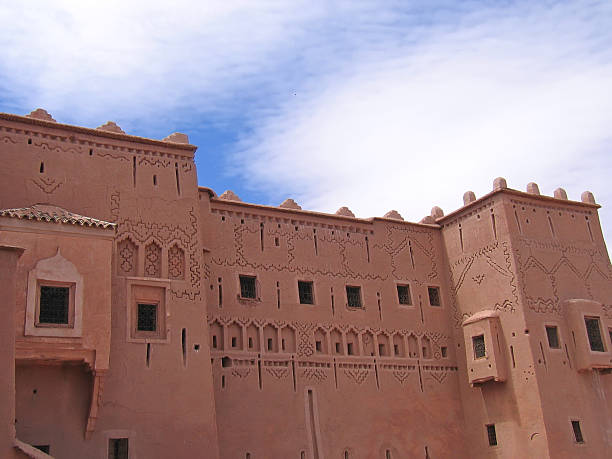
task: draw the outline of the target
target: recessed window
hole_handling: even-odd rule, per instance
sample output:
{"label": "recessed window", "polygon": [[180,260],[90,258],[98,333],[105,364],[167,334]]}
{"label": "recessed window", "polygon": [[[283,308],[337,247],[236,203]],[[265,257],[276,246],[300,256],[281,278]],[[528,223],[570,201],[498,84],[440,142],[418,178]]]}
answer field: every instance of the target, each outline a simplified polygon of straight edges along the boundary
{"label": "recessed window", "polygon": [[158,309],[156,304],[150,304],[138,303],[137,308],[137,331],[144,331],[153,332],[157,331],[157,309]]}
{"label": "recessed window", "polygon": [[256,299],[257,295],[256,294],[256,277],[252,276],[240,276],[240,283],[241,297],[244,298]]}
{"label": "recessed window", "polygon": [[428,287],[429,304],[432,306],[440,306],[441,304],[439,287]]}
{"label": "recessed window", "polygon": [[362,307],[361,294],[361,288],[357,286],[346,286],[347,302],[348,306],[351,307],[358,308]]}
{"label": "recessed window", "polygon": [[322,352],[322,342],[320,341],[316,341],[315,344],[315,348],[318,353]]}
{"label": "recessed window", "polygon": [[231,340],[231,345],[233,348],[237,347],[237,339],[236,337],[232,337]]}
{"label": "recessed window", "polygon": [[38,319],[38,324],[48,324],[69,325],[70,299],[70,287],[41,285],[40,290],[39,310]]}
{"label": "recessed window", "polygon": [[496,434],[495,424],[488,424],[490,425],[486,425],[487,434],[489,446],[494,446],[498,445]]}
{"label": "recessed window", "polygon": [[473,336],[472,341],[473,341],[474,357],[476,359],[484,358],[486,354],[485,343],[484,335]]}
{"label": "recessed window", "polygon": [[213,335],[212,338],[212,346],[215,350],[217,348],[218,344],[217,340],[217,336],[215,335]]}
{"label": "recessed window", "polygon": [[553,349],[559,349],[560,347],[558,335],[558,328],[555,326],[546,326],[546,331],[549,347]]}
{"label": "recessed window", "polygon": [[313,282],[305,281],[298,281],[298,287],[300,304],[314,304],[313,287]]}
{"label": "recessed window", "polygon": [[347,343],[347,354],[350,355],[354,355],[353,343]]}
{"label": "recessed window", "polygon": [[129,455],[128,446],[128,438],[109,438],[108,455],[108,459],[128,459]]}
{"label": "recessed window", "polygon": [[397,285],[397,289],[399,304],[404,305],[410,305],[412,304],[410,291],[409,285]]}
{"label": "recessed window", "polygon": [[585,317],[585,323],[589,342],[591,350],[597,352],[605,352],[604,346],[601,334],[600,322],[599,318],[595,317]]}
{"label": "recessed window", "polygon": [[272,351],[273,349],[273,340],[272,338],[268,338],[267,341],[267,349],[268,351]]}
{"label": "recessed window", "polygon": [[572,420],[571,422],[575,440],[578,443],[584,443],[584,439],[581,430],[580,422],[577,420]]}
{"label": "recessed window", "polygon": [[252,349],[253,347],[253,339],[254,338],[250,337],[248,339],[248,345],[249,349]]}
{"label": "recessed window", "polygon": [[441,356],[444,358],[446,358],[448,353],[447,352],[447,347],[443,346],[441,348]]}
{"label": "recessed window", "polygon": [[340,354],[341,352],[341,343],[337,342],[335,344],[335,350],[336,354]]}

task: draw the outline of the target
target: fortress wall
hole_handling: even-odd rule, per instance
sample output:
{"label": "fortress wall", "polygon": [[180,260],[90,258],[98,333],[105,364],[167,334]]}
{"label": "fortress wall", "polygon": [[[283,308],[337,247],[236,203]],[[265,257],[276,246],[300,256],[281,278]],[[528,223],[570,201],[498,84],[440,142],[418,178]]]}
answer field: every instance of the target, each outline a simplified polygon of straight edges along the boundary
{"label": "fortress wall", "polygon": [[[204,258],[207,274],[207,299],[213,371],[221,455],[230,457],[297,457],[343,457],[345,451],[352,458],[388,457],[425,457],[426,451],[433,457],[462,457],[464,450],[455,350],[448,319],[449,297],[440,236],[437,227],[379,219],[370,221],[250,205],[213,198],[209,203],[208,193],[202,193],[202,237],[204,245],[211,248]],[[241,298],[239,275],[257,277],[257,298]],[[300,280],[314,283],[314,304],[300,304],[298,285]],[[346,285],[361,287],[363,308],[347,306]],[[400,305],[397,284],[410,286],[411,305]],[[440,288],[441,306],[429,305],[428,287]]]}
{"label": "fortress wall", "polygon": [[[106,454],[109,438],[129,438],[131,453],[141,457],[195,457],[205,450],[209,457],[217,457],[217,444],[208,337],[201,286],[201,248],[198,235],[199,215],[196,172],[193,160],[194,146],[136,138],[114,133],[72,127],[10,115],[0,117],[0,145],[3,161],[12,167],[0,169],[0,207],[5,208],[25,207],[36,203],[49,202],[71,211],[118,224],[112,262],[112,313],[110,367],[101,384],[97,422],[90,441],[85,440],[85,418],[81,437],[73,441],[58,439],[88,458]],[[166,319],[163,339],[130,339],[128,308],[132,301],[131,292],[134,285],[153,286],[165,295]],[[169,438],[186,438],[181,442],[168,441]],[[28,384],[27,371],[21,381]]]}

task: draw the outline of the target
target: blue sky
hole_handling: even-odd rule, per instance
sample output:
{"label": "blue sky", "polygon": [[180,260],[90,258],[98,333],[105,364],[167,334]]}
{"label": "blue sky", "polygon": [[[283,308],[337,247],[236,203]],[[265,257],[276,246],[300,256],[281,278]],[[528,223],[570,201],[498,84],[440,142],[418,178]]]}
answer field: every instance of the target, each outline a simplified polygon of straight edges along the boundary
{"label": "blue sky", "polygon": [[113,1],[0,1],[0,111],[25,114],[38,107],[46,108],[59,122],[95,127],[113,119],[128,133],[160,139],[175,131],[185,132],[196,146],[199,182],[219,193],[231,188],[245,201],[276,205],[291,196],[306,209],[333,212],[345,204],[360,217],[380,216],[395,208],[408,220],[419,221],[435,204],[449,212],[461,206],[463,191],[472,190],[479,196],[490,191],[494,177],[505,176],[510,187],[523,190],[530,180],[538,183],[543,194],[551,195],[555,187],[565,187],[570,198],[578,200],[582,191],[589,189],[604,207],[600,213],[608,240],[612,240],[612,192],[608,185],[612,164],[612,2],[606,1],[300,1]]}

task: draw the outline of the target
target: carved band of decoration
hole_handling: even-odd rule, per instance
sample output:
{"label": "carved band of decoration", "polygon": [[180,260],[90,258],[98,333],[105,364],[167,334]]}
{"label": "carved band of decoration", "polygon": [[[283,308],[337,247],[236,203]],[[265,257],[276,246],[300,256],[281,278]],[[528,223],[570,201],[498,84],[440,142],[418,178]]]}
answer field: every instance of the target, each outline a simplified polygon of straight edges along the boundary
{"label": "carved band of decoration", "polygon": [[39,177],[35,179],[29,179],[35,185],[42,191],[47,194],[51,194],[57,190],[63,183],[56,180],[52,178]]}
{"label": "carved band of decoration", "polygon": [[450,221],[446,222],[442,225],[442,228],[452,227],[468,219],[473,216],[483,212],[488,209],[495,205],[495,200],[492,199],[477,208],[470,211],[455,218]]}
{"label": "carved band of decoration", "polygon": [[[73,135],[69,136],[64,136],[48,134],[43,132],[32,130],[15,129],[3,126],[0,126],[0,132],[13,133],[22,136],[28,136],[58,142],[60,145],[51,146],[45,142],[34,143],[35,146],[39,146],[43,148],[55,151],[70,152],[78,154],[82,154],[83,150],[80,146],[85,147],[85,150],[92,148],[118,151],[126,153],[135,154],[154,157],[167,158],[174,160],[183,160],[192,163],[192,152],[187,150],[185,155],[148,149],[140,149],[101,142],[78,139]],[[111,159],[124,159],[118,156]],[[61,146],[61,144],[69,144],[69,146]],[[7,136],[3,136],[2,139],[6,138]],[[11,139],[13,143],[17,142]]]}
{"label": "carved band of decoration", "polygon": [[170,279],[181,280],[185,278],[185,257],[184,252],[178,245],[174,244],[168,251],[168,276]]}
{"label": "carved band of decoration", "polygon": [[153,241],[145,247],[145,260],[144,271],[145,277],[161,278],[161,252],[162,250],[160,246]]}
{"label": "carved band of decoration", "polygon": [[562,206],[548,205],[511,199],[511,202],[514,204],[526,207],[534,207],[552,211],[560,212],[564,212],[578,214],[582,214],[591,215],[593,211],[579,209],[574,206]]}
{"label": "carved band of decoration", "polygon": [[93,373],[94,378],[93,382],[91,402],[88,416],[85,434],[86,439],[89,440],[93,434],[98,416],[98,411],[102,403],[104,384],[104,379],[106,374],[106,370],[95,370]]}

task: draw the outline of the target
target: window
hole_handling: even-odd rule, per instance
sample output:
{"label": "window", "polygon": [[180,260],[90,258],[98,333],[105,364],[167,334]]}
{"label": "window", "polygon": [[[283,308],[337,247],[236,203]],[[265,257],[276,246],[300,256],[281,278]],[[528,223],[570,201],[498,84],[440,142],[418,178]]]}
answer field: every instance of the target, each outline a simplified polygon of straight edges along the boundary
{"label": "window", "polygon": [[410,305],[412,304],[411,299],[411,297],[409,285],[397,285],[397,288],[399,304],[406,305]]}
{"label": "window", "polygon": [[347,354],[350,355],[354,355],[353,344],[354,343],[347,343]]}
{"label": "window", "polygon": [[546,332],[548,340],[549,347],[553,349],[559,349],[560,347],[558,335],[558,328],[555,326],[546,326]]}
{"label": "window", "polygon": [[477,359],[484,358],[486,354],[485,342],[484,335],[477,335],[479,336],[475,336],[471,339],[473,340],[474,358]]}
{"label": "window", "polygon": [[572,420],[571,422],[575,440],[578,443],[584,443],[584,439],[581,431],[580,422],[577,420]]}
{"label": "window", "polygon": [[360,308],[362,307],[361,296],[361,288],[357,286],[346,286],[347,301],[348,307]]}
{"label": "window", "polygon": [[240,285],[241,297],[244,298],[257,299],[256,290],[256,277],[252,276],[240,276]]}
{"label": "window", "polygon": [[487,425],[486,426],[487,434],[489,446],[495,446],[498,444],[497,441],[496,433],[495,424],[489,424]]}
{"label": "window", "polygon": [[299,297],[300,304],[314,304],[313,289],[313,282],[305,281],[298,281],[298,285]]}
{"label": "window", "polygon": [[600,323],[599,318],[593,317],[585,317],[585,323],[591,351],[601,352],[605,352],[604,346],[601,334]]}
{"label": "window", "polygon": [[315,348],[317,352],[322,352],[322,342],[317,340],[315,343]]}
{"label": "window", "polygon": [[440,296],[440,292],[438,287],[428,287],[428,290],[429,302],[431,306],[441,306]]}
{"label": "window", "polygon": [[128,438],[109,438],[108,455],[108,459],[129,459],[128,448]]}
{"label": "window", "polygon": [[45,324],[64,325],[69,325],[70,299],[70,287],[64,286],[40,285],[39,300],[39,308],[38,321],[37,325]]}
{"label": "window", "polygon": [[138,303],[137,308],[137,331],[153,332],[157,331],[157,312],[158,308],[156,304],[150,304]]}

